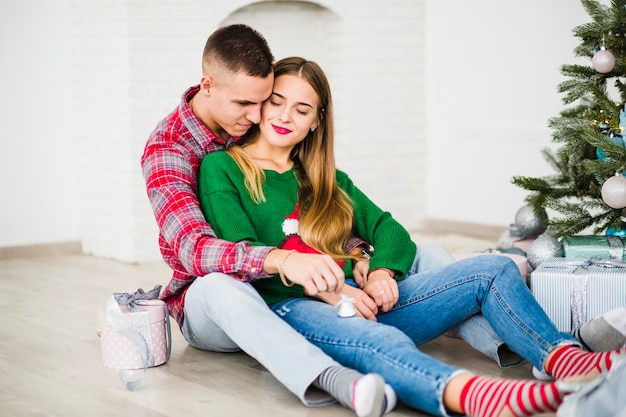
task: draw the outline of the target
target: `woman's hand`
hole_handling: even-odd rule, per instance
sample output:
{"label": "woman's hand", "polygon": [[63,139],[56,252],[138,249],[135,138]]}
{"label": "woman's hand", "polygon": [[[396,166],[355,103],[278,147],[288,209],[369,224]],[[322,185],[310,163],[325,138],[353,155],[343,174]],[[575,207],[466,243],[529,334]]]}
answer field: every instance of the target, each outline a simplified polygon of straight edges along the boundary
{"label": "woman's hand", "polygon": [[[274,274],[278,272],[280,266],[285,277],[290,281],[304,287],[305,294],[309,296],[315,296],[320,293],[329,292],[334,292],[338,294],[344,287],[345,276],[343,270],[330,255],[294,252],[278,249],[270,251],[264,263],[264,269],[266,273]],[[266,268],[267,264],[275,266],[272,268]]]}
{"label": "woman's hand", "polygon": [[353,277],[358,286],[362,289],[365,285],[367,281],[367,277],[369,269],[370,262],[368,258],[363,257],[353,262]]}
{"label": "woman's hand", "polygon": [[[357,312],[357,316],[373,321],[377,321],[376,316],[378,312],[378,307],[372,298],[371,298],[362,290],[349,285],[344,285],[342,293],[355,300],[354,306]],[[341,295],[334,293],[320,293],[315,297],[331,305],[335,306],[341,299]]]}
{"label": "woman's hand", "polygon": [[380,311],[385,312],[389,311],[397,303],[399,296],[398,285],[391,275],[391,271],[384,269],[374,269],[368,276],[367,281],[363,290],[368,296],[372,298],[377,306],[380,307]]}
{"label": "woman's hand", "polygon": [[365,251],[362,247],[358,246],[351,251],[349,255],[357,257],[359,259],[353,260],[353,277],[358,286],[362,289],[365,285],[367,281],[367,277],[369,269],[370,263],[370,257],[369,253]]}
{"label": "woman's hand", "polygon": [[377,321],[376,316],[378,312],[378,307],[373,299],[366,293],[361,289],[346,285],[343,289],[343,293],[349,297],[354,299],[355,303],[354,305],[357,311],[357,315],[371,321]]}

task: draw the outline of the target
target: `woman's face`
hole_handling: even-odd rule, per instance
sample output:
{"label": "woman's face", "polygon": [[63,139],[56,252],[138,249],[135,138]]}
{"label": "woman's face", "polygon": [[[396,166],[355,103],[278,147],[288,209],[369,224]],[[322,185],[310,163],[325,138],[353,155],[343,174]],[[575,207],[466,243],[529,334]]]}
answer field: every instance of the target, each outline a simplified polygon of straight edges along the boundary
{"label": "woman's face", "polygon": [[272,145],[291,148],[304,139],[312,127],[317,127],[318,121],[317,113],[318,103],[318,97],[311,85],[303,79],[293,75],[282,75],[275,79],[273,91],[269,99],[264,102],[262,109],[261,120],[259,127],[263,137]]}

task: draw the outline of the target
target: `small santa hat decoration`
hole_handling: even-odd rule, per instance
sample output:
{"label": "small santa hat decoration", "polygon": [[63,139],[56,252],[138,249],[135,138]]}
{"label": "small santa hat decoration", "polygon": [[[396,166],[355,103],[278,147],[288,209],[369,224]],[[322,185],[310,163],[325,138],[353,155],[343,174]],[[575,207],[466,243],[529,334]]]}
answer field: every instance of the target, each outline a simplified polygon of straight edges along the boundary
{"label": "small santa hat decoration", "polygon": [[282,225],[282,229],[285,235],[285,236],[298,235],[299,229],[299,206],[297,203],[294,210],[291,214],[286,217]]}
{"label": "small santa hat decoration", "polygon": [[[294,211],[286,217],[282,224],[282,230],[286,236],[285,238],[278,247],[284,249],[295,250],[302,253],[318,253],[320,252],[304,243],[299,235],[299,206],[297,203]],[[349,297],[343,293],[340,293],[341,300],[334,306],[338,308],[338,315],[341,317],[356,317],[357,311],[354,305],[356,301],[355,299]]]}

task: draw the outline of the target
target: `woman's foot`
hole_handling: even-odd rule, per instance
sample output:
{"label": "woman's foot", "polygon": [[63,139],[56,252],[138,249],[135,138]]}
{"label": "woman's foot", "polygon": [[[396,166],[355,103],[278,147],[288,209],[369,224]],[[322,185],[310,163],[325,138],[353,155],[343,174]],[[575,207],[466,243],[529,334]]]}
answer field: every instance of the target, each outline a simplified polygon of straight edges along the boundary
{"label": "woman's foot", "polygon": [[622,356],[616,358],[611,370],[604,374],[600,375],[591,381],[585,384],[578,384],[567,381],[556,382],[561,385],[561,389],[568,389],[572,393],[564,398],[563,404],[559,407],[558,416],[569,417],[586,417],[590,416],[599,417],[614,417],[626,415],[626,397],[624,394],[624,388],[626,385],[626,357]]}
{"label": "woman's foot", "polygon": [[[609,311],[601,316],[591,320],[586,323],[580,328],[573,331],[572,334],[582,345],[584,350],[592,352],[607,352],[620,350],[626,346],[626,307],[621,307]],[[544,381],[555,380],[543,370],[533,367],[531,372],[535,378]]]}
{"label": "woman's foot", "polygon": [[607,352],[588,352],[578,347],[571,345],[557,347],[551,354],[545,366],[547,374],[558,380],[578,376],[583,376],[592,373],[604,373],[610,370],[613,362],[624,352],[624,349]]}
{"label": "woman's foot", "polygon": [[471,417],[515,417],[532,416],[540,414],[555,413],[567,392],[562,391],[556,382],[546,383],[541,383],[533,381],[501,379],[492,377],[474,376],[466,383],[461,393],[460,401],[462,412]]}

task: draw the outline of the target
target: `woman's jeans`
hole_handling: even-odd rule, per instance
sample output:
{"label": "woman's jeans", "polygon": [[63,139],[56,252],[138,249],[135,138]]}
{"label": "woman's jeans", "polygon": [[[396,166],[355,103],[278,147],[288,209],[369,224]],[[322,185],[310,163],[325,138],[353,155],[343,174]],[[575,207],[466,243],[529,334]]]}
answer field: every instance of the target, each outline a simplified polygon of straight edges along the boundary
{"label": "woman's jeans", "polygon": [[416,346],[432,340],[480,312],[508,346],[541,370],[547,357],[555,347],[564,342],[578,343],[573,337],[558,331],[538,304],[521,278],[518,268],[510,258],[494,255],[484,255],[459,261],[444,268],[412,275],[399,282],[399,300],[390,312],[378,314],[378,323],[357,317],[340,318],[335,307],[311,298],[290,299],[270,305],[279,316],[325,352],[342,364],[365,373],[378,372],[396,391],[400,400],[410,406],[435,415],[447,415],[442,400],[443,390],[451,378],[462,371],[441,362],[421,352]]}
{"label": "woman's jeans", "polygon": [[[477,314],[461,322],[453,331],[475,349],[494,360],[499,366],[503,368],[518,366],[525,361],[516,353],[511,351],[497,334],[482,314]],[[420,272],[432,271],[454,263],[456,260],[447,248],[435,242],[421,243],[418,246],[417,254],[412,267],[408,275]]]}
{"label": "woman's jeans", "polygon": [[[183,336],[190,345],[200,349],[218,352],[238,352],[242,350],[258,361],[307,406],[317,406],[334,402],[333,398],[318,390],[310,389],[311,384],[325,369],[338,364],[272,313],[255,289],[249,284],[240,282],[227,275],[215,273],[195,279],[185,297],[185,318],[182,328]],[[495,352],[502,343],[486,323],[475,321],[482,316],[478,315],[465,321],[460,327],[459,333],[464,334],[467,341],[484,353]],[[418,254],[414,266],[415,270],[434,270],[455,261],[449,251],[438,243],[427,243],[418,245]]]}

